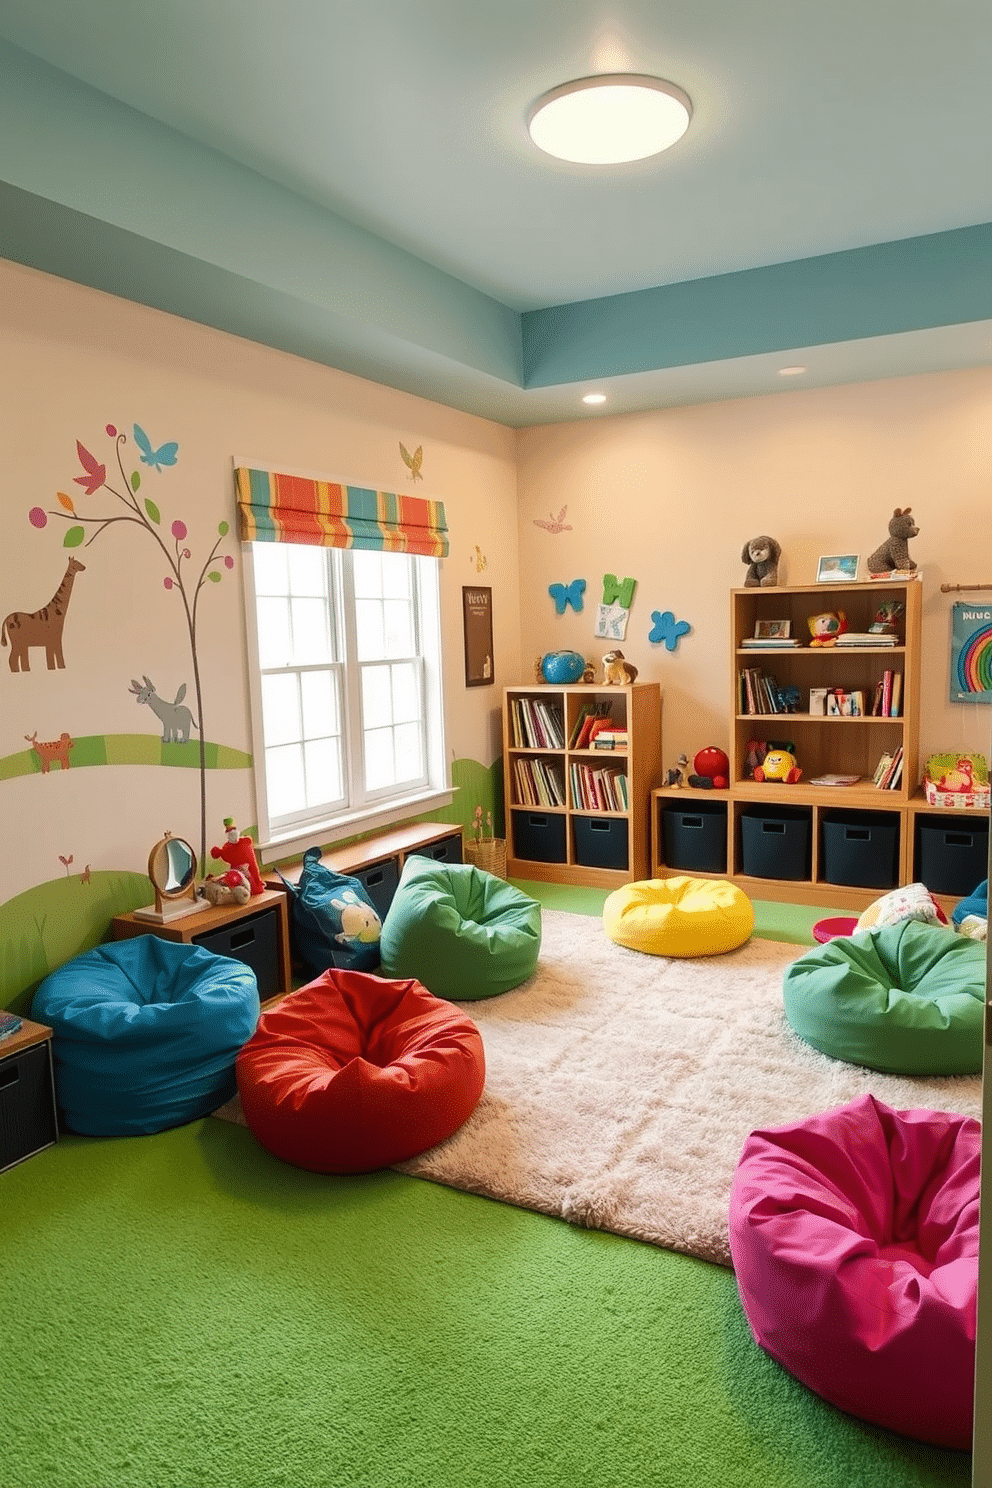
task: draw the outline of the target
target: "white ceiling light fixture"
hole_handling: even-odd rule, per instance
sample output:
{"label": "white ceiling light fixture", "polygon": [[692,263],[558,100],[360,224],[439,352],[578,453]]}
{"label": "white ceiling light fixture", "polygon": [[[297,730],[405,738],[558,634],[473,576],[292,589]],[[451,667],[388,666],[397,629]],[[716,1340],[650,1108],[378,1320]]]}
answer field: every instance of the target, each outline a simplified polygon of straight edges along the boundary
{"label": "white ceiling light fixture", "polygon": [[788,377],[803,375],[807,371],[806,366],[794,365],[785,367],[778,369],[778,375],[782,377]]}
{"label": "white ceiling light fixture", "polygon": [[606,399],[606,394],[599,392],[590,392],[582,397],[583,404],[592,405],[597,405],[605,403]]}
{"label": "white ceiling light fixture", "polygon": [[686,132],[692,113],[692,104],[685,92],[674,84],[651,76],[619,73],[589,77],[565,83],[543,95],[530,109],[526,120],[533,142],[544,152],[570,162],[597,165],[618,164],[647,158],[671,147]]}

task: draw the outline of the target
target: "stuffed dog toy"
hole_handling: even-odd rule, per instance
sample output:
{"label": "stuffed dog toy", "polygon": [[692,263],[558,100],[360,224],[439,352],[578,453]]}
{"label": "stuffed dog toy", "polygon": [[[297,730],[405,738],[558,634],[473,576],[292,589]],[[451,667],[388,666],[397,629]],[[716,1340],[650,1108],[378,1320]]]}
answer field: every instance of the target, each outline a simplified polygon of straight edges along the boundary
{"label": "stuffed dog toy", "polygon": [[615,649],[605,654],[602,659],[604,671],[604,685],[625,685],[634,682],[638,673],[638,669],[624,659],[623,652]]}
{"label": "stuffed dog toy", "polygon": [[778,564],[781,553],[780,543],[765,534],[752,539],[744,545],[742,552],[742,562],[749,565],[745,577],[745,587],[769,587],[776,586],[778,582]]}

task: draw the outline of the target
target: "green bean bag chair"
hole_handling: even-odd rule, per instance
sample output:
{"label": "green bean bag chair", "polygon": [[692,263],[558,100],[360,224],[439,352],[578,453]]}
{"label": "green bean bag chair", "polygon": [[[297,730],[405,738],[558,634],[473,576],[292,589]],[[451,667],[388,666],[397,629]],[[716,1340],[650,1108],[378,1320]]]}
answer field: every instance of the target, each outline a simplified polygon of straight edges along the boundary
{"label": "green bean bag chair", "polygon": [[381,974],[389,979],[415,978],[437,997],[453,1000],[472,1000],[507,992],[534,974],[541,945],[541,905],[501,879],[468,864],[447,864],[416,855],[407,858],[382,930],[380,944]]}
{"label": "green bean bag chair", "polygon": [[809,951],[785,970],[784,1003],[787,1020],[798,1035],[819,1051],[840,1060],[889,1073],[928,1075],[976,1074],[982,1068],[982,1031],[986,970],[985,946],[948,930],[917,921],[902,922],[833,939]]}

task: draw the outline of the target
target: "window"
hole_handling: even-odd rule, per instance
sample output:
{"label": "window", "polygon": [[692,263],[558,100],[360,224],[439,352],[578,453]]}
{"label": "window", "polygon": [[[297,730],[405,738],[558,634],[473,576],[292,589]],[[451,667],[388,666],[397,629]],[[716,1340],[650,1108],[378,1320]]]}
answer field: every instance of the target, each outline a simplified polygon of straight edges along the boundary
{"label": "window", "polygon": [[441,705],[439,599],[436,559],[406,553],[263,542],[246,544],[246,595],[248,611],[256,789],[259,833],[263,845],[312,835],[318,828],[367,824],[373,818],[385,821],[432,804],[424,798],[446,789]]}

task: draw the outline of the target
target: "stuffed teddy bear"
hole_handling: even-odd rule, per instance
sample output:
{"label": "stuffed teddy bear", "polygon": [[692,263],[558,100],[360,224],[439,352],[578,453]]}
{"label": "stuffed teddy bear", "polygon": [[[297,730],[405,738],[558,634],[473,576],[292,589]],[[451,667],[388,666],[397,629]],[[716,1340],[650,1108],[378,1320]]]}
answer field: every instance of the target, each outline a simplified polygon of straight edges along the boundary
{"label": "stuffed teddy bear", "polygon": [[774,539],[765,535],[752,539],[744,545],[742,552],[742,561],[748,565],[744,581],[745,587],[772,587],[778,584],[778,564],[781,554],[780,544]]}
{"label": "stuffed teddy bear", "polygon": [[251,890],[247,875],[240,868],[232,868],[220,876],[208,875],[198,891],[211,905],[215,906],[233,903],[240,905],[246,903],[251,896]]}
{"label": "stuffed teddy bear", "polygon": [[872,574],[879,574],[895,570],[915,570],[918,566],[909,556],[908,539],[917,536],[919,531],[910,514],[911,508],[896,508],[888,524],[889,538],[867,558],[867,569]]}

